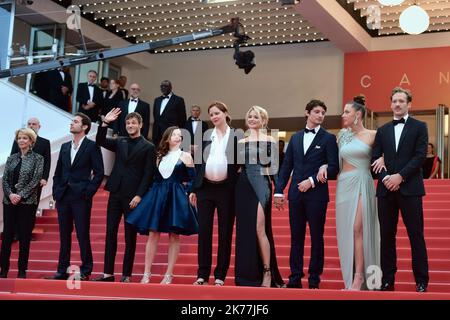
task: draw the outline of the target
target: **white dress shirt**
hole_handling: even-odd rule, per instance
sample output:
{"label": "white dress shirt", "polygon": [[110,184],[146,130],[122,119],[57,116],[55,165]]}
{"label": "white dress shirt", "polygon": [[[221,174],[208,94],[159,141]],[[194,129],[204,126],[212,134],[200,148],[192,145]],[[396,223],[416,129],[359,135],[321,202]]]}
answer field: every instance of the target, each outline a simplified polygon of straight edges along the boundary
{"label": "white dress shirt", "polygon": [[[303,144],[304,153],[305,155],[315,137],[317,133],[320,129],[320,126],[318,126],[315,128],[314,129],[316,133],[314,135],[312,132],[304,133]],[[313,130],[307,127],[305,127],[309,130]]]}
{"label": "white dress shirt", "polygon": [[169,98],[163,98],[161,103],[160,110],[160,114],[161,116],[168,103],[172,95],[172,91],[167,97]]}
{"label": "white dress shirt", "polygon": [[88,102],[93,102],[94,92],[94,87],[90,85],[89,84],[88,82],[88,89],[90,98],[89,98]]}
{"label": "white dress shirt", "polygon": [[74,141],[72,139],[71,146],[71,150],[70,154],[71,158],[71,164],[73,164],[73,162],[76,156],[79,149],[85,138],[84,136],[82,139],[81,138],[78,145],[75,145]]}
{"label": "white dress shirt", "polygon": [[[134,112],[135,112],[135,111],[137,107],[138,102],[138,98],[134,99],[132,98],[130,98],[128,106],[128,114]],[[137,100],[136,102],[131,100]]]}
{"label": "white dress shirt", "polygon": [[205,167],[205,178],[212,181],[219,182],[225,180],[227,177],[227,167],[228,163],[227,161],[226,150],[230,134],[230,127],[228,126],[225,134],[219,142],[219,140],[216,127],[213,131],[211,135],[211,140],[210,151]]}
{"label": "white dress shirt", "polygon": [[[406,124],[400,123],[398,123],[398,124],[394,126],[395,138],[395,146],[397,152],[398,148],[398,147],[401,135],[405,125]],[[409,115],[408,114],[403,117],[405,119],[405,123],[408,119]],[[395,119],[395,117],[394,116],[394,120],[401,120],[399,119]]]}
{"label": "white dress shirt", "polygon": [[63,71],[59,71],[60,74],[63,81],[65,80],[65,73]]}
{"label": "white dress shirt", "polygon": [[193,134],[195,135],[195,134],[198,124],[200,121],[199,119],[195,120],[193,118],[191,119],[192,125]]}

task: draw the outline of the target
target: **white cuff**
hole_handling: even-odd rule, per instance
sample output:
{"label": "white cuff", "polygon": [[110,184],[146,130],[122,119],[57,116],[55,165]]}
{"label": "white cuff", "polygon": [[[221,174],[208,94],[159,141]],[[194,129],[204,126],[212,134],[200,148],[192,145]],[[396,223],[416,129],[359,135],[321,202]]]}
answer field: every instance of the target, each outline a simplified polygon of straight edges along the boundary
{"label": "white cuff", "polygon": [[311,183],[313,189],[315,186],[315,185],[314,181],[312,177],[310,177],[308,178]]}
{"label": "white cuff", "polygon": [[274,197],[283,198],[284,198],[284,194],[276,193],[275,192]]}
{"label": "white cuff", "polygon": [[383,182],[390,177],[390,175],[386,175],[382,180],[382,182]]}

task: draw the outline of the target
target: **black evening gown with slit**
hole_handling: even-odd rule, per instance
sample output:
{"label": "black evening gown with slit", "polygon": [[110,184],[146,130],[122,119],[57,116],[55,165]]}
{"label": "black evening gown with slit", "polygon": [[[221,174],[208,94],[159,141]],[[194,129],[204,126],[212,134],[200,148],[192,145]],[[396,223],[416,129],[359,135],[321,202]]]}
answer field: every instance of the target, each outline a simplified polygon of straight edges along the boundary
{"label": "black evening gown with slit", "polygon": [[235,283],[239,286],[260,286],[263,278],[263,265],[260,253],[257,235],[257,217],[258,203],[262,206],[265,218],[265,229],[268,240],[270,244],[270,265],[272,280],[271,286],[276,287],[283,287],[284,283],[280,274],[277,263],[276,254],[272,230],[271,214],[272,204],[272,182],[276,177],[278,170],[278,149],[275,143],[264,141],[251,141],[253,142],[240,143],[239,152],[239,159],[245,160],[245,164],[241,165],[241,171],[238,178],[235,191],[236,215],[235,269]]}

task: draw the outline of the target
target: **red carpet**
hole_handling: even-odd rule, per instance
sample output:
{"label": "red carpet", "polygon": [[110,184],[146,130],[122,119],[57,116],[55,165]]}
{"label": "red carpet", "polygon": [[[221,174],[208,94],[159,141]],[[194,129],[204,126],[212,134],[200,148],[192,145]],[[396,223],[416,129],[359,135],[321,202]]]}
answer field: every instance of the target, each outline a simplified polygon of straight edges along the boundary
{"label": "red carpet", "polygon": [[[335,232],[334,202],[330,202],[327,218],[325,236],[325,269],[322,277],[321,290],[291,289],[246,288],[234,286],[234,256],[232,260],[225,287],[217,288],[212,285],[203,287],[190,285],[195,281],[197,265],[197,236],[183,237],[179,256],[172,285],[164,286],[159,284],[166,267],[168,238],[165,234],[161,238],[160,247],[152,270],[153,276],[149,285],[113,283],[81,282],[81,289],[68,290],[65,281],[42,280],[44,276],[53,274],[56,270],[59,246],[58,226],[55,211],[50,210],[44,211],[44,216],[37,219],[36,228],[36,241],[32,242],[28,275],[28,279],[14,279],[17,271],[18,243],[14,244],[9,279],[0,279],[0,299],[170,299],[187,299],[198,300],[205,299],[232,300],[249,299],[253,300],[276,299],[343,299],[450,299],[450,180],[425,181],[427,194],[424,200],[425,234],[429,257],[430,279],[429,292],[425,294],[414,293],[415,282],[412,274],[409,242],[402,222],[400,220],[397,240],[398,264],[398,272],[396,278],[396,292],[353,292],[341,291],[343,284],[341,277]],[[103,269],[107,192],[102,190],[97,193],[94,202],[91,224],[91,236],[94,258],[94,268],[93,277],[99,275]],[[289,272],[289,259],[290,241],[287,205],[284,211],[273,210],[273,228],[279,265],[283,278],[287,279]],[[144,248],[147,237],[138,235],[138,241],[134,272],[133,282],[139,282],[144,268]],[[123,227],[121,226],[119,236],[118,253],[116,259],[116,279],[120,277],[124,245]],[[73,233],[72,264],[80,265],[78,244]],[[305,267],[309,261],[309,237],[306,238]],[[331,199],[334,199],[335,182],[331,182]],[[213,241],[217,242],[216,229]],[[214,252],[218,249],[215,243]],[[213,263],[215,265],[216,254]]]}

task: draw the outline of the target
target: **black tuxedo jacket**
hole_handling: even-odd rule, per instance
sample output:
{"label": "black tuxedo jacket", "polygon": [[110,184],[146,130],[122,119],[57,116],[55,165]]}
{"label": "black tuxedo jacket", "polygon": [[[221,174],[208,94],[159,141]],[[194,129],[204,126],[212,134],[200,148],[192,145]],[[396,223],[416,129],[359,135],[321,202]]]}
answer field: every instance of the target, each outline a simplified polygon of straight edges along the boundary
{"label": "black tuxedo jacket", "polygon": [[104,176],[104,170],[102,154],[100,148],[91,140],[85,138],[80,146],[72,165],[71,162],[71,141],[64,143],[61,147],[59,156],[53,179],[53,196],[56,201],[61,201],[65,192],[69,187],[73,193],[83,199],[92,199],[100,185]]}
{"label": "black tuxedo jacket", "polygon": [[[192,117],[190,116],[188,119],[184,128],[189,132],[191,141],[190,144],[193,145],[195,144],[194,141],[193,122],[195,121],[192,121]],[[201,140],[203,143],[203,134],[209,129],[208,125],[206,121],[201,121],[199,120],[197,124],[197,129],[196,134],[200,134],[198,133],[201,132]]]}
{"label": "black tuxedo jacket", "polygon": [[[233,128],[231,128],[229,138],[227,144],[226,150],[227,162],[227,176],[226,183],[233,185],[235,184],[238,176],[238,171],[239,167],[238,160],[238,142],[241,137],[237,137]],[[204,181],[206,164],[207,159],[208,159],[211,146],[211,135],[214,129],[210,129],[206,131],[205,141],[203,141],[202,146],[201,154],[203,155],[201,164],[195,164],[196,170],[196,175],[193,186],[193,193],[194,192],[202,187]]]}
{"label": "black tuxedo jacket", "polygon": [[130,154],[128,153],[129,137],[119,137],[115,139],[106,138],[107,128],[100,126],[97,131],[96,144],[116,153],[115,162],[110,176],[106,184],[105,189],[113,193],[115,193],[125,198],[130,199],[137,195],[141,197],[147,192],[152,182],[156,166],[156,154],[154,145],[141,136]]}
{"label": "black tuxedo jacket", "polygon": [[[327,174],[329,179],[335,179],[339,170],[338,148],[335,136],[322,128],[316,134],[308,150],[304,153],[303,143],[304,135],[304,130],[299,131],[292,136],[288,145],[279,174],[275,189],[275,193],[282,193],[291,177],[291,183],[289,188],[288,197],[289,200],[299,200],[302,196],[305,199],[315,201],[329,201],[328,184],[319,182],[316,177],[320,167],[324,164],[328,164]],[[314,179],[315,187],[303,193],[298,190],[298,183],[310,177]]]}
{"label": "black tuxedo jacket", "polygon": [[79,104],[78,108],[78,112],[81,112],[89,116],[92,122],[96,122],[99,118],[100,110],[102,103],[103,98],[101,90],[95,84],[94,87],[93,102],[96,104],[94,108],[87,110],[84,109],[80,106],[87,103],[90,98],[88,87],[88,83],[79,83],[77,91],[77,99],[76,99]]}
{"label": "black tuxedo jacket", "polygon": [[152,135],[153,143],[157,146],[159,143],[165,130],[171,126],[177,126],[180,128],[185,128],[186,122],[186,109],[184,99],[172,93],[172,95],[169,100],[162,114],[160,116],[160,110],[163,97],[161,96],[155,99],[154,104],[154,108],[153,112],[154,120]]}
{"label": "black tuxedo jacket", "polygon": [[[51,164],[51,152],[50,141],[47,139],[37,136],[36,142],[34,146],[33,147],[33,151],[43,156],[44,160],[44,168],[43,172],[42,179],[48,181]],[[19,152],[19,148],[17,143],[18,142],[14,141],[12,146],[11,153],[12,154]]]}
{"label": "black tuxedo jacket", "polygon": [[386,197],[389,191],[382,182],[383,178],[387,175],[399,173],[404,179],[400,186],[399,192],[405,196],[424,196],[425,192],[422,173],[422,166],[426,158],[427,147],[428,143],[428,132],[426,123],[417,120],[409,116],[405,124],[401,134],[397,151],[395,149],[395,135],[393,122],[391,121],[379,128],[377,131],[372,152],[372,161],[373,161],[384,155],[384,160],[387,170],[380,173],[377,188],[377,197]]}
{"label": "black tuxedo jacket", "polygon": [[[46,79],[48,87],[48,96],[47,101],[60,108],[68,112],[69,112],[69,103],[70,95],[73,90],[72,80],[71,76],[69,72],[64,73],[65,76],[63,80],[59,71],[57,70],[51,70],[46,73]],[[62,95],[61,86],[68,87],[69,91],[66,95]]]}
{"label": "black tuxedo jacket", "polygon": [[[118,105],[121,109],[121,113],[115,123],[114,132],[120,136],[128,137],[128,132],[127,134],[126,128],[125,119],[128,114],[128,105],[130,101],[129,99],[120,101]],[[141,135],[148,140],[148,136],[150,124],[150,105],[146,102],[139,99],[135,111],[141,115],[143,119],[143,125],[141,131]]]}

